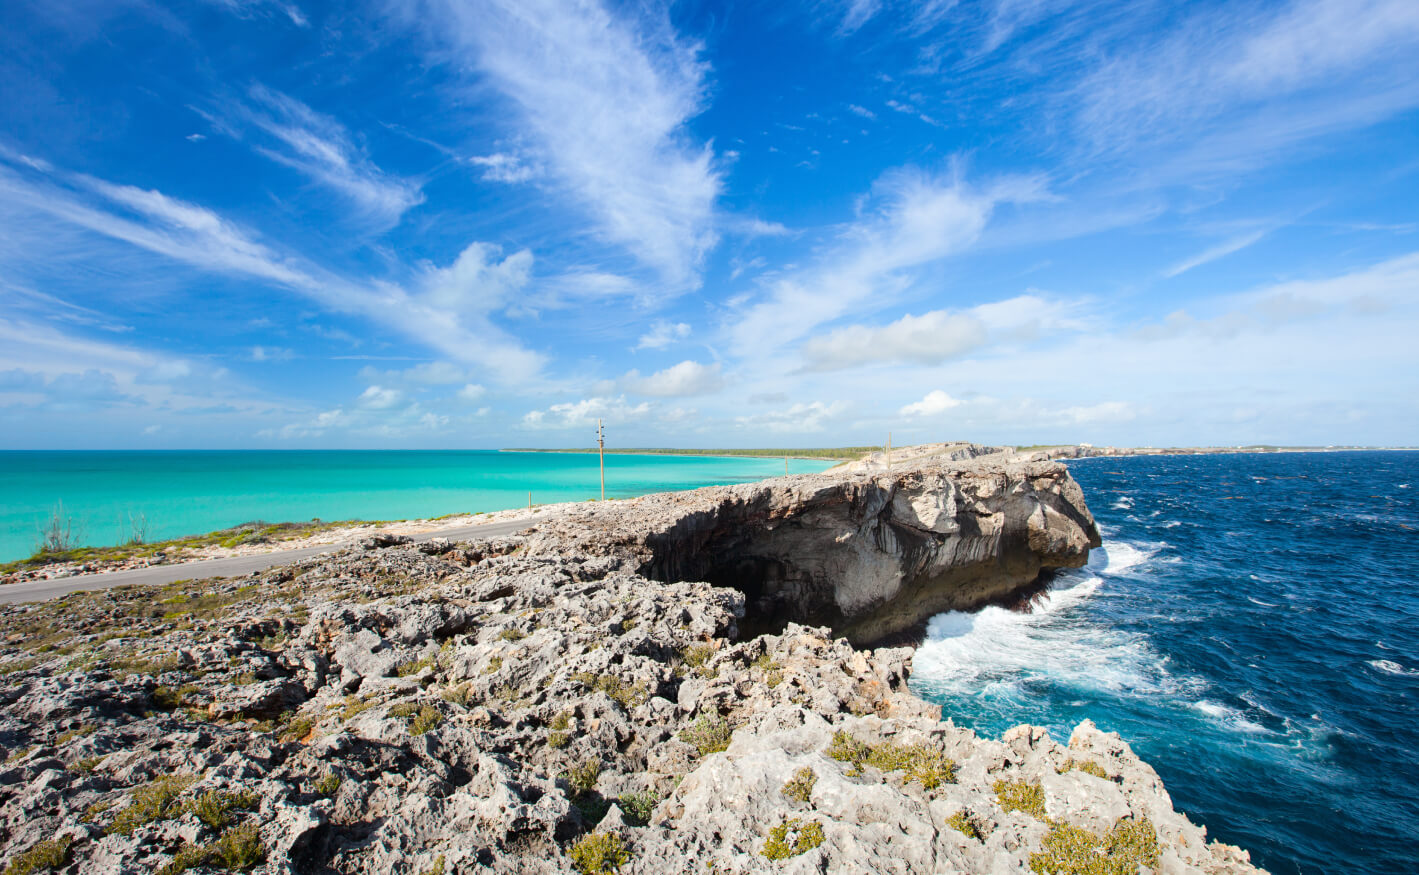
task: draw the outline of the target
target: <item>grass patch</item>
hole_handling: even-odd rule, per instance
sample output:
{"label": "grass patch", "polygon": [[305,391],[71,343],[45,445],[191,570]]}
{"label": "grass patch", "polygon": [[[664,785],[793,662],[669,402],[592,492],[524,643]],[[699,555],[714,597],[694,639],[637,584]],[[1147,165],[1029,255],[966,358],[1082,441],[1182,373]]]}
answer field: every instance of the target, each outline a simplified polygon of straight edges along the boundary
{"label": "grass patch", "polygon": [[630,861],[630,854],[620,836],[613,833],[593,833],[582,837],[568,849],[567,854],[577,872],[583,875],[598,875],[602,873],[617,872]]}
{"label": "grass patch", "polygon": [[870,766],[884,772],[903,772],[903,783],[918,783],[924,790],[932,790],[954,781],[956,765],[941,752],[925,744],[907,745],[886,741],[870,745],[855,738],[845,731],[836,731],[826,751],[831,758],[851,764],[849,775],[861,775],[865,766]]}
{"label": "grass patch", "polygon": [[717,652],[716,648],[707,642],[688,646],[680,651],[680,655],[683,665],[688,667],[692,671],[704,678],[712,678],[717,676],[718,670],[709,668],[708,663]]}
{"label": "grass patch", "polygon": [[516,628],[509,627],[502,630],[498,635],[499,639],[510,642],[517,642],[527,637],[527,634]]}
{"label": "grass patch", "polygon": [[209,866],[230,871],[247,871],[266,859],[266,850],[261,841],[258,827],[250,822],[227,830],[214,842],[203,845],[186,845],[175,854],[172,860],[158,871],[157,875],[177,875],[199,867]]}
{"label": "grass patch", "polygon": [[599,758],[594,757],[573,765],[564,774],[573,796],[577,798],[587,795],[594,789],[602,768],[602,764]]}
{"label": "grass patch", "polygon": [[1042,820],[1046,818],[1045,799],[1043,788],[1039,782],[1011,781],[998,780],[992,785],[1000,806],[1007,812],[1018,810]]}
{"label": "grass patch", "polygon": [[67,836],[40,842],[22,854],[12,859],[4,871],[4,875],[28,875],[45,870],[57,870],[69,863],[70,849],[74,839]]}
{"label": "grass patch", "polygon": [[809,802],[813,788],[816,782],[816,775],[810,767],[804,767],[796,772],[791,779],[781,787],[781,792],[786,798],[805,804]]}
{"label": "grass patch", "polygon": [[316,793],[322,797],[333,798],[336,794],[343,782],[342,778],[333,772],[327,771],[314,783],[313,788]]}
{"label": "grass patch", "polygon": [[983,841],[984,836],[979,824],[975,818],[969,815],[963,810],[959,810],[946,819],[946,824],[974,841]]}
{"label": "grass patch", "polygon": [[1062,768],[1058,770],[1058,774],[1064,774],[1070,771],[1075,770],[1097,777],[1107,780],[1111,780],[1109,774],[1099,765],[1092,761],[1085,761],[1070,759]]}
{"label": "grass patch", "polygon": [[569,726],[571,717],[568,713],[563,712],[556,715],[549,725],[548,743],[551,747],[559,749],[566,746],[570,740]]}
{"label": "grass patch", "polygon": [[622,795],[617,799],[617,803],[628,821],[634,826],[644,826],[648,824],[652,815],[662,798],[657,792],[646,790]]}
{"label": "grass patch", "polygon": [[398,677],[408,677],[418,674],[426,668],[432,667],[435,663],[435,659],[431,656],[426,656],[416,660],[412,660],[401,663],[395,669],[395,675]]}
{"label": "grass patch", "polygon": [[1121,820],[1105,835],[1099,836],[1086,829],[1064,823],[1052,822],[1041,851],[1030,855],[1030,871],[1043,875],[1135,875],[1141,866],[1156,871],[1160,854],[1156,831],[1150,821],[1145,818],[1139,821]]}
{"label": "grass patch", "polygon": [[733,730],[725,721],[717,717],[713,719],[702,715],[689,727],[679,733],[679,738],[694,747],[702,757],[726,750],[729,746]]}
{"label": "grass patch", "polygon": [[409,727],[409,735],[421,735],[435,728],[443,722],[445,718],[441,711],[429,705],[425,705],[419,709],[410,722]]}
{"label": "grass patch", "polygon": [[129,804],[119,812],[107,830],[107,834],[129,835],[140,826],[180,815],[183,809],[181,805],[175,804],[176,798],[197,780],[196,776],[166,776],[135,788],[129,793]]}
{"label": "grass patch", "polygon": [[649,691],[644,681],[639,681],[633,685],[628,684],[615,675],[586,672],[577,672],[572,675],[572,679],[582,684],[590,690],[602,692],[619,703],[628,711],[644,703],[649,697]]}
{"label": "grass patch", "polygon": [[771,860],[785,860],[800,855],[820,846],[824,841],[823,825],[817,821],[803,821],[797,818],[791,818],[771,829],[760,854]]}
{"label": "grass patch", "polygon": [[185,808],[194,813],[199,820],[214,830],[220,830],[234,821],[233,811],[254,809],[259,803],[259,796],[253,792],[247,791],[235,792],[215,790],[201,794]]}

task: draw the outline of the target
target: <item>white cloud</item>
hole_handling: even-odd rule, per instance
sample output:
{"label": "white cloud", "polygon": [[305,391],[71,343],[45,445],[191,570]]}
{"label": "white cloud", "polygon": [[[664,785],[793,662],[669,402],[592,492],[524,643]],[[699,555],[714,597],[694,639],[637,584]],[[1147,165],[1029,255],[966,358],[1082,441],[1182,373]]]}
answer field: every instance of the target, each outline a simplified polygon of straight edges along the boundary
{"label": "white cloud", "polygon": [[[675,288],[696,285],[700,257],[716,243],[712,212],[722,184],[709,146],[694,143],[685,124],[703,109],[706,67],[699,57],[701,45],[677,40],[665,18],[621,19],[592,0],[493,0],[474,4],[429,0],[420,17],[434,39],[452,45],[457,65],[481,70],[515,106],[524,137],[536,146],[538,160],[595,218],[602,237],[625,247],[641,262],[654,268]],[[634,7],[619,7],[618,12],[634,15]]]}
{"label": "white cloud", "polygon": [[467,381],[470,377],[470,372],[465,368],[447,361],[435,361],[422,363],[406,369],[382,370],[368,365],[359,372],[360,378],[374,383],[413,386],[438,386],[455,384]]}
{"label": "white cloud", "polygon": [[286,348],[259,346],[253,346],[250,350],[250,359],[255,362],[278,362],[289,361],[295,357],[294,352]]}
{"label": "white cloud", "polygon": [[1368,124],[1419,104],[1419,6],[1410,0],[1301,0],[1262,16],[1248,6],[1201,9],[1168,29],[1160,41],[1130,41],[1126,51],[1109,58],[1084,77],[1076,91],[1083,99],[1079,117],[1085,134],[1101,151],[1124,152],[1144,143],[1174,140],[1211,154],[1205,161],[1230,161],[1267,152],[1316,134]]}
{"label": "white cloud", "polygon": [[932,365],[957,357],[981,347],[986,342],[986,329],[983,323],[969,315],[933,310],[920,316],[906,315],[888,325],[876,328],[858,325],[842,328],[804,343],[801,349],[807,370],[816,371],[836,370],[874,362],[909,362]]}
{"label": "white cloud", "polygon": [[960,252],[978,240],[997,203],[1034,200],[1044,196],[1039,180],[1016,178],[1004,180],[983,191],[972,190],[954,177],[932,177],[904,171],[886,175],[874,188],[880,207],[843,231],[833,249],[816,264],[778,279],[770,288],[768,296],[735,315],[729,333],[733,350],[739,355],[755,357],[779,353],[786,344],[811,333],[818,326],[864,307],[879,308],[912,285],[914,270]]}
{"label": "white cloud", "polygon": [[636,405],[629,404],[624,396],[613,397],[596,397],[574,402],[555,404],[545,410],[535,410],[526,414],[523,419],[524,426],[537,429],[549,428],[594,427],[598,418],[611,424],[631,422],[643,419],[653,410],[649,401]]}
{"label": "white cloud", "polygon": [[[470,383],[465,385],[456,393],[456,397],[463,401],[470,402],[478,400],[485,396],[487,391],[483,386],[476,384]],[[487,408],[480,408],[478,415],[483,415],[487,412]]]}
{"label": "white cloud", "polygon": [[672,323],[665,321],[656,321],[652,326],[650,331],[641,336],[635,349],[662,349],[669,346],[678,340],[688,338],[691,332],[691,327],[685,323]]}
{"label": "white cloud", "polygon": [[855,114],[867,119],[871,120],[876,118],[876,114],[867,108],[854,104],[849,104],[848,109]]}
{"label": "white cloud", "polygon": [[492,181],[512,184],[526,182],[536,178],[542,174],[541,169],[527,164],[518,156],[506,153],[494,153],[486,156],[472,156],[467,159],[469,163],[482,168],[482,179]]}
{"label": "white cloud", "polygon": [[370,385],[359,397],[356,403],[361,407],[373,410],[388,410],[401,404],[404,399],[403,393],[395,389],[382,387],[377,385]]}
{"label": "white cloud", "polygon": [[899,411],[900,415],[912,417],[937,415],[953,408],[960,406],[963,402],[950,396],[946,392],[939,390],[932,390],[921,401],[903,406]]}
{"label": "white cloud", "polygon": [[1190,270],[1239,251],[1257,242],[1267,235],[1268,231],[1263,230],[1236,237],[1209,248],[1166,269],[1162,275],[1167,278],[1172,278]]}
{"label": "white cloud", "polygon": [[620,380],[621,387],[633,393],[661,397],[683,397],[710,394],[718,391],[725,386],[720,363],[706,365],[687,360],[643,378],[636,369],[631,371]]}
{"label": "white cloud", "polygon": [[847,402],[837,401],[827,403],[815,402],[794,404],[785,409],[747,416],[737,417],[736,422],[741,426],[758,427],[774,433],[798,433],[821,432],[831,423],[839,422],[851,409]]}
{"label": "white cloud", "polygon": [[389,175],[376,166],[354,142],[345,128],[333,118],[316,112],[299,100],[259,85],[251,88],[251,96],[263,109],[242,108],[237,111],[247,121],[274,138],[280,148],[257,147],[261,154],[303,173],[320,183],[338,192],[354,204],[371,220],[383,226],[395,226],[405,211],[425,201],[418,184]]}

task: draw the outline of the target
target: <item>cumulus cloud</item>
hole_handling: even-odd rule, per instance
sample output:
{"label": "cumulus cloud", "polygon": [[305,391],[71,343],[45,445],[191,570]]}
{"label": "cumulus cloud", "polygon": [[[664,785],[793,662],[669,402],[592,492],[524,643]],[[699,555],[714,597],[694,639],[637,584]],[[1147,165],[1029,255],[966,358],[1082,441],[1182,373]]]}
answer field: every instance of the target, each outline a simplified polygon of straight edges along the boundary
{"label": "cumulus cloud", "polygon": [[841,369],[873,362],[905,362],[934,365],[975,350],[986,342],[985,325],[973,316],[933,310],[920,316],[907,315],[888,325],[876,328],[858,325],[838,329],[825,336],[809,340],[801,348],[807,371],[825,371]]}
{"label": "cumulus cloud", "polygon": [[403,393],[395,389],[382,387],[377,385],[371,385],[357,398],[357,404],[364,408],[374,410],[388,410],[401,404],[404,399]]}
{"label": "cumulus cloud", "polygon": [[614,423],[633,422],[644,418],[653,410],[649,401],[633,406],[623,396],[613,397],[597,397],[553,405],[545,410],[530,411],[523,418],[523,425],[530,428],[547,428],[594,427],[597,420],[602,419]]}
{"label": "cumulus cloud", "polygon": [[816,401],[809,403],[798,403],[784,409],[747,416],[738,417],[736,421],[739,425],[757,427],[773,433],[802,433],[823,431],[830,423],[839,421],[850,411],[850,405],[842,400],[826,403]]}
{"label": "cumulus cloud", "polygon": [[963,402],[950,396],[946,392],[939,390],[932,390],[920,401],[900,407],[899,413],[904,416],[930,416],[937,415],[953,408],[960,406]]}
{"label": "cumulus cloud", "polygon": [[620,381],[622,387],[628,391],[639,394],[661,397],[682,397],[709,394],[720,390],[725,384],[719,362],[707,365],[687,360],[643,378],[637,370],[629,371]]}
{"label": "cumulus cloud", "polygon": [[663,349],[676,341],[688,338],[691,332],[691,327],[685,323],[672,323],[665,321],[656,321],[652,326],[650,331],[641,336],[635,349]]}
{"label": "cumulus cloud", "polygon": [[[476,384],[470,383],[465,385],[457,391],[456,396],[460,401],[470,402],[478,400],[484,397],[487,391],[483,386]],[[479,410],[479,415],[483,415],[487,411],[486,407]]]}

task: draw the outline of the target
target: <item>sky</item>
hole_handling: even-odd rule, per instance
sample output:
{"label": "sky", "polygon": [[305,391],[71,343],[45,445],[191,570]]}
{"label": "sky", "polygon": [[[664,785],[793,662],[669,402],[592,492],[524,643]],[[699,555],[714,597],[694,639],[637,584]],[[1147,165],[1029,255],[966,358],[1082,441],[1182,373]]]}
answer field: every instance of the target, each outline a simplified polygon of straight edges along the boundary
{"label": "sky", "polygon": [[1419,4],[1411,0],[1096,2],[1089,0],[785,0],[705,2],[514,0],[315,3],[310,0],[7,0],[0,9],[0,449],[588,447],[602,418],[609,446],[788,447],[969,440],[993,443],[1419,445]]}

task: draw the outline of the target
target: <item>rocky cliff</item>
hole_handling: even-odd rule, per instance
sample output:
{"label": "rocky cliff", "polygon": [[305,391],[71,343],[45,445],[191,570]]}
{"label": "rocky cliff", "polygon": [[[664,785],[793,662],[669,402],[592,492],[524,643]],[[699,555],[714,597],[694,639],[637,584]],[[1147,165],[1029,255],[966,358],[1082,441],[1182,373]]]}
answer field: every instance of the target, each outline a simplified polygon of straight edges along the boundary
{"label": "rocky cliff", "polygon": [[[0,610],[0,843],[7,872],[55,871],[87,875],[135,872],[389,873],[1022,872],[1253,872],[1243,851],[1213,842],[1174,809],[1157,775],[1118,738],[1084,723],[1064,745],[1037,728],[1020,727],[993,741],[957,727],[908,691],[909,648],[864,649],[798,619],[820,618],[866,641],[935,609],[999,597],[1036,580],[1041,569],[1079,563],[1097,537],[1077,489],[1059,466],[982,457],[880,475],[820,475],[587,508],[517,539],[411,545],[392,537],[241,580],[181,582],[159,590],[118,589]],[[752,624],[773,626],[772,634],[748,635]]]}
{"label": "rocky cliff", "polygon": [[1022,461],[995,448],[961,445],[890,470],[857,469],[774,479],[745,485],[648,496],[631,502],[595,506],[550,522],[528,541],[530,550],[554,553],[569,548],[634,558],[642,575],[660,581],[700,580],[737,589],[746,595],[745,633],[770,631],[790,621],[827,626],[857,644],[870,644],[913,629],[941,611],[969,609],[1008,599],[1042,583],[1042,575],[1059,568],[1083,566],[1100,536],[1079,488],[1061,463]]}

